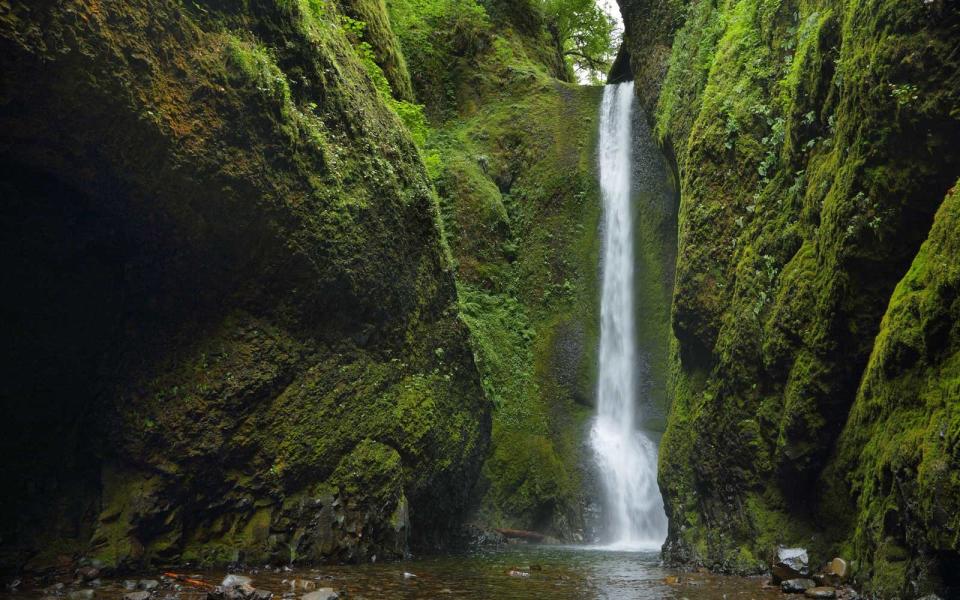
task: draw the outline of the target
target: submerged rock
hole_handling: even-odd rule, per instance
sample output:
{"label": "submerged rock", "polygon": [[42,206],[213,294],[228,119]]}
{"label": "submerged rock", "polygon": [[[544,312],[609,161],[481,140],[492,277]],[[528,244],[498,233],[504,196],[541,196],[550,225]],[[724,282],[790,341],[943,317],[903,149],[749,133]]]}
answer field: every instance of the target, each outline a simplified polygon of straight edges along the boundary
{"label": "submerged rock", "polygon": [[804,578],[795,578],[786,580],[781,583],[781,590],[786,593],[803,593],[807,590],[816,586],[816,584],[813,580]]}
{"label": "submerged rock", "polygon": [[58,582],[43,589],[43,593],[50,595],[58,595],[62,593],[65,587],[65,584],[61,582]]}
{"label": "submerged rock", "polygon": [[73,590],[66,595],[69,600],[93,600],[95,594],[94,590],[90,589]]}
{"label": "submerged rock", "polygon": [[813,598],[836,598],[836,591],[834,587],[821,586],[808,588],[804,593],[806,597]]}
{"label": "submerged rock", "polygon": [[315,591],[309,593],[302,596],[301,600],[339,600],[339,594],[331,588],[327,587],[325,588],[321,588]]}
{"label": "submerged rock", "polygon": [[123,600],[148,600],[152,594],[147,591],[135,591],[127,593],[123,596]]}
{"label": "submerged rock", "polygon": [[159,587],[159,582],[156,580],[149,579],[151,580],[142,580],[138,581],[137,586],[138,589],[148,591],[153,591]]}

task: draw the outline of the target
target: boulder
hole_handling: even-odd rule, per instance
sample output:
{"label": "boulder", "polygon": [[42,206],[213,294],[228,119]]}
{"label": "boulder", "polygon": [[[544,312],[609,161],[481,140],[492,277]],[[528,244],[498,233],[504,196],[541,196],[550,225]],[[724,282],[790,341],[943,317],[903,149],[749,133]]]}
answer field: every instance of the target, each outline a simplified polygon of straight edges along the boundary
{"label": "boulder", "polygon": [[252,587],[252,579],[248,576],[233,574],[228,574],[223,580],[220,585],[225,589],[234,587],[247,586]]}
{"label": "boulder", "polygon": [[817,585],[813,580],[804,578],[795,578],[786,580],[781,583],[781,590],[786,593],[803,593],[808,589],[813,588]]}
{"label": "boulder", "polygon": [[777,583],[791,579],[803,578],[809,576],[809,558],[806,550],[802,548],[791,548],[779,547],[777,553],[777,559],[771,568],[771,572],[774,582]]}
{"label": "boulder", "polygon": [[847,563],[844,559],[837,557],[832,560],[828,567],[827,572],[844,579],[848,576],[848,567]]}

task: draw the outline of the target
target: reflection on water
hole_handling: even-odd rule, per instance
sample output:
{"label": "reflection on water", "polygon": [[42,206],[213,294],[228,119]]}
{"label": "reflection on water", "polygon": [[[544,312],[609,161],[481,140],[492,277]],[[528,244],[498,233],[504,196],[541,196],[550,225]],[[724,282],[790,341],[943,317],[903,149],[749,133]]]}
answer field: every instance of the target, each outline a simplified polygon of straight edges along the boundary
{"label": "reflection on water", "polygon": [[[762,588],[763,579],[726,577],[695,573],[679,573],[659,566],[657,553],[614,552],[580,547],[547,546],[510,546],[503,548],[428,557],[397,563],[333,566],[287,570],[253,570],[244,573],[251,576],[256,587],[274,592],[278,600],[286,592],[289,598],[300,597],[304,586],[330,587],[338,591],[345,600],[410,600],[454,598],[504,600],[567,599],[578,600],[635,600],[658,599],[719,600],[724,599],[763,600],[783,597],[778,590]],[[189,587],[178,591],[164,589],[154,593],[152,600],[204,600],[205,594]],[[97,591],[95,600],[121,600],[125,591],[119,581],[106,581]],[[1,600],[36,600],[47,594],[25,582],[24,589],[16,593],[0,592]],[[223,570],[200,572],[206,581],[218,583],[225,574]],[[156,578],[160,573],[146,573],[141,576]],[[295,584],[298,588],[296,595],[290,593]],[[405,571],[417,577],[404,577]]]}

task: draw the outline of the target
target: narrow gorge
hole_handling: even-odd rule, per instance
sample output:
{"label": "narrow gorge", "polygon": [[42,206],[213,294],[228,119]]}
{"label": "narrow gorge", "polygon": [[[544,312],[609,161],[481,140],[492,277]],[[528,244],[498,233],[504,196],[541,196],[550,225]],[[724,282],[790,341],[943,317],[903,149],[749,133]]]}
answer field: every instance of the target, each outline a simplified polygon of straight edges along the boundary
{"label": "narrow gorge", "polygon": [[0,178],[3,336],[0,441],[0,600],[307,600],[464,597],[703,600],[802,597],[948,600],[960,596],[960,88],[960,3],[936,0],[0,0]]}

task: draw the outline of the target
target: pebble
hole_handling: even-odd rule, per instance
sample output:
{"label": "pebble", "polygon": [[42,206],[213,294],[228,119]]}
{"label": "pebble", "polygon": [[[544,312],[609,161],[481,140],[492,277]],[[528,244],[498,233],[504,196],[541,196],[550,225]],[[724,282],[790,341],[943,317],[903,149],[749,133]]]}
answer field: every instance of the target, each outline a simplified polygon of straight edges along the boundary
{"label": "pebble", "polygon": [[127,593],[123,596],[123,600],[148,600],[151,596],[150,592],[146,591],[135,591]]}
{"label": "pebble", "polygon": [[415,574],[407,572],[405,572],[404,571],[403,576],[405,579],[413,579],[418,577]]}

